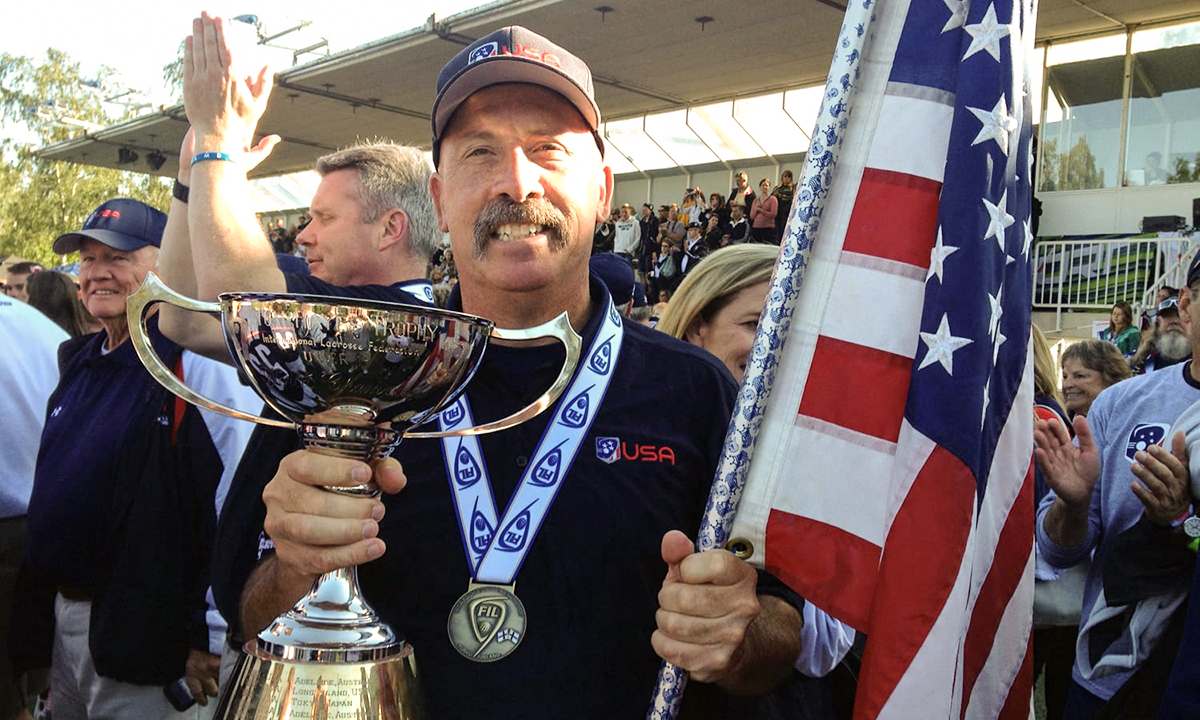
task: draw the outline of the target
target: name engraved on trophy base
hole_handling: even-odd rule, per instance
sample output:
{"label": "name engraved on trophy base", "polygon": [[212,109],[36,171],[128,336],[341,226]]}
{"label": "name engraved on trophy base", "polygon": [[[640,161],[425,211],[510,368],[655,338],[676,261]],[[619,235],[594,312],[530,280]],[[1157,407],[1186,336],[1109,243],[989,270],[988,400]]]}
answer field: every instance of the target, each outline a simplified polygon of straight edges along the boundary
{"label": "name engraved on trophy base", "polygon": [[259,650],[251,640],[238,664],[216,711],[216,717],[226,720],[257,720],[262,718],[300,720],[418,720],[422,717],[415,664],[410,646],[395,657],[375,662],[343,663],[309,662],[274,658]]}

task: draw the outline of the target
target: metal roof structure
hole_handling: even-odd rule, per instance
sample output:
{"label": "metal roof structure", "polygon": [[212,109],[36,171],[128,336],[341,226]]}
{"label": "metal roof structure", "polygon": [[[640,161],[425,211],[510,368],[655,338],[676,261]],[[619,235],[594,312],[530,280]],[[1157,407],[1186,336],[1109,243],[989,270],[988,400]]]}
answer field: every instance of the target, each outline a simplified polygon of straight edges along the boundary
{"label": "metal roof structure", "polygon": [[[284,139],[269,159],[253,170],[250,177],[267,177],[310,169],[315,158],[361,139],[382,138],[429,148],[431,109],[437,74],[446,61],[471,41],[505,25],[522,24],[565,46],[587,62],[593,71],[597,102],[607,123],[823,83],[843,15],[843,0],[743,0],[733,5],[712,0],[612,0],[600,7],[576,0],[502,0],[443,19],[433,15],[420,27],[277,73],[269,107],[258,127],[263,134],[278,134]],[[187,121],[182,105],[175,105],[42,148],[38,154],[52,159],[173,176]],[[1200,18],[1200,0],[1041,0],[1036,31],[1037,43],[1054,43],[1150,24],[1162,24]],[[131,164],[118,164],[120,149],[133,149],[143,158],[155,151],[168,159],[153,172],[143,159]]]}

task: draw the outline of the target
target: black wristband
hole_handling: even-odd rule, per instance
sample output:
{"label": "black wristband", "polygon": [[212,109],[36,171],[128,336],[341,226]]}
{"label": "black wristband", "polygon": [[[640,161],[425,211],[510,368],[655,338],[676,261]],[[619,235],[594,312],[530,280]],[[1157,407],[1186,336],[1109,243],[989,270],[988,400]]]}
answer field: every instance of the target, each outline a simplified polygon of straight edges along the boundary
{"label": "black wristband", "polygon": [[177,179],[173,183],[172,193],[173,197],[183,203],[188,203],[189,195],[189,187],[183,184]]}

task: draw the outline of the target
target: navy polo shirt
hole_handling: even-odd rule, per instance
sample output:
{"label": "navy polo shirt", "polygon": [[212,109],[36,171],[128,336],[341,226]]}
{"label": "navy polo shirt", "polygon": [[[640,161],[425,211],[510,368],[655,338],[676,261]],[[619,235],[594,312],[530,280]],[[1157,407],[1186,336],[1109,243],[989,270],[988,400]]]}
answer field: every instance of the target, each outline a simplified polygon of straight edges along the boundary
{"label": "navy polo shirt", "polygon": [[[520,646],[502,661],[481,665],[461,657],[447,640],[446,623],[453,604],[467,589],[470,576],[451,500],[440,440],[408,439],[395,451],[409,480],[403,492],[384,499],[388,509],[379,530],[389,549],[382,558],[359,567],[365,595],[379,613],[413,644],[432,718],[643,718],[660,662],[650,644],[665,566],[660,555],[661,536],[673,528],[695,535],[721,449],[736,390],[728,370],[707,352],[634,323],[626,323],[623,345],[607,395],[517,577],[514,590],[526,608],[528,624]],[[557,374],[564,351],[556,344],[531,348],[490,345],[467,393],[477,424],[505,416],[541,393]],[[515,428],[479,437],[500,513],[506,505],[554,410]],[[714,687],[695,683],[688,691],[683,717],[719,715],[723,706]],[[596,451],[600,438],[617,438],[620,450],[615,460]],[[601,313],[596,312],[583,333],[587,342],[597,333]],[[604,291],[593,281],[593,298],[601,302]]]}
{"label": "navy polo shirt", "polygon": [[[80,362],[77,372],[62,378],[49,407],[38,454],[34,486],[28,510],[27,560],[32,569],[58,585],[93,589],[109,559],[106,555],[108,521],[114,509],[119,470],[128,463],[128,448],[141,446],[134,434],[145,426],[135,420],[140,417],[155,418],[166,426],[170,421],[157,399],[157,407],[148,407],[152,397],[160,400],[164,392],[143,366],[129,340],[106,354],[102,349],[109,336],[101,330],[80,348]],[[158,330],[157,315],[148,320],[149,337],[162,356],[171,344]]]}

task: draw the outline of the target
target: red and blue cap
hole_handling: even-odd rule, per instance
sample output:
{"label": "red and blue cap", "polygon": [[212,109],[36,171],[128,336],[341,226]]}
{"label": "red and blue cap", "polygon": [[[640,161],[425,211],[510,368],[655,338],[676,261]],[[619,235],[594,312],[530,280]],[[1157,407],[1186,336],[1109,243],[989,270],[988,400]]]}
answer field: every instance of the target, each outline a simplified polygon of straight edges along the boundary
{"label": "red and blue cap", "polygon": [[78,251],[84,239],[92,239],[116,250],[128,252],[137,250],[147,246],[160,247],[167,217],[164,213],[137,200],[120,198],[105,202],[90,214],[81,230],[59,236],[53,243],[52,249],[57,254],[63,255]]}
{"label": "red and blue cap", "polygon": [[590,70],[582,60],[538,34],[519,26],[509,26],[493,32],[477,40],[454,56],[440,71],[437,83],[437,94],[432,111],[433,162],[438,165],[442,135],[458,106],[474,93],[492,85],[506,83],[521,83],[538,85],[559,93],[578,110],[589,126],[603,157],[604,145],[598,133],[602,117],[594,98],[594,89]]}

